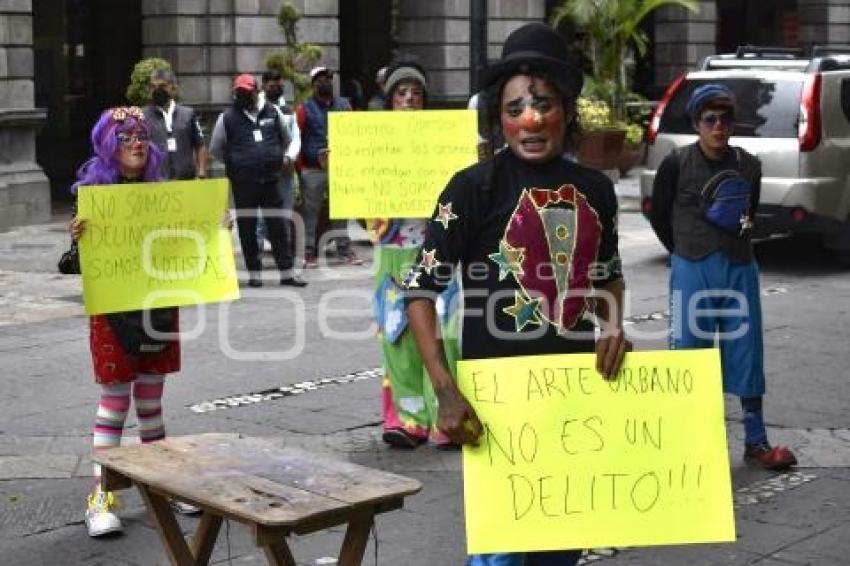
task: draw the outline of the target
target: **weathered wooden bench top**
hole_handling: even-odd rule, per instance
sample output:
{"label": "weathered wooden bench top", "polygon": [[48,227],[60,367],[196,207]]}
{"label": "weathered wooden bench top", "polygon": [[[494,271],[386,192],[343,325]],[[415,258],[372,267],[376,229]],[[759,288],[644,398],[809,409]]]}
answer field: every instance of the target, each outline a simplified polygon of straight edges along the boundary
{"label": "weathered wooden bench top", "polygon": [[[107,490],[127,488],[134,482],[140,490],[174,564],[202,564],[208,561],[222,518],[229,518],[254,527],[257,544],[265,548],[267,556],[272,564],[294,564],[285,542],[285,536],[291,533],[303,534],[349,522],[349,528],[340,558],[341,565],[350,539],[357,547],[347,563],[359,565],[374,514],[401,508],[404,497],[418,492],[422,485],[416,480],[350,463],[312,454],[300,449],[279,447],[267,440],[223,434],[204,434],[168,439],[157,443],[114,448],[97,453],[94,458],[103,468],[103,486]],[[174,548],[186,545],[167,503],[167,497],[173,497],[200,506],[204,512],[197,532],[209,548]]]}

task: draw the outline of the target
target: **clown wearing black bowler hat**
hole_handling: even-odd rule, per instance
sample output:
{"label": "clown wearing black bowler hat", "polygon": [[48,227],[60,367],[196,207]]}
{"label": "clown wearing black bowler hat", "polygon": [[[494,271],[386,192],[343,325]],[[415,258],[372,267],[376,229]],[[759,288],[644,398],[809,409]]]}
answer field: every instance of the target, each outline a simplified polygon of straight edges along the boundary
{"label": "clown wearing black bowler hat", "polygon": [[[616,233],[617,201],[611,181],[601,173],[574,163],[566,154],[573,149],[579,129],[575,103],[584,81],[580,69],[568,56],[567,47],[560,35],[542,23],[531,23],[518,28],[506,38],[500,60],[485,71],[483,96],[488,127],[507,142],[491,159],[456,172],[439,197],[420,252],[404,284],[409,321],[439,402],[438,427],[456,444],[476,444],[482,432],[481,421],[454,382],[438,338],[435,300],[459,269],[464,289],[461,360],[585,352],[596,352],[598,370],[605,379],[615,375],[632,344],[624,337],[622,319],[624,287]],[[580,557],[579,549],[532,553],[516,553],[470,556],[468,566],[575,565]],[[606,300],[590,301],[588,295],[601,291]],[[583,315],[596,313],[600,328]]]}

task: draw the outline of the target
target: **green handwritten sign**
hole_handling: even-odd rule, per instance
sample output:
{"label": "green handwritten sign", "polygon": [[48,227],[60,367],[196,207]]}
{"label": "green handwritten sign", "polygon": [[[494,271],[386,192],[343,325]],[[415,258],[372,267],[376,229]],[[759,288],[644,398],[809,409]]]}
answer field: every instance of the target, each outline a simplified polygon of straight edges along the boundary
{"label": "green handwritten sign", "polygon": [[86,314],[95,314],[232,300],[239,297],[230,233],[220,223],[227,208],[228,186],[225,179],[80,187],[77,216],[88,221],[79,244]]}

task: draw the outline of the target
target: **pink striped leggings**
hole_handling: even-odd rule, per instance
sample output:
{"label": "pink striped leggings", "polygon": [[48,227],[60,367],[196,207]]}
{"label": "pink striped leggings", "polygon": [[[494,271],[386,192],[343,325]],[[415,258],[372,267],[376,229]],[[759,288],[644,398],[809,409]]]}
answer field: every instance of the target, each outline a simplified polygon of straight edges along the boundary
{"label": "pink striped leggings", "polygon": [[[126,418],[131,403],[131,393],[134,401],[139,428],[139,436],[142,443],[148,443],[165,438],[161,403],[165,376],[161,374],[139,374],[134,382],[128,383],[103,385],[94,427],[93,450],[95,451],[120,445]],[[99,465],[94,465],[94,475],[99,478],[100,474]]]}

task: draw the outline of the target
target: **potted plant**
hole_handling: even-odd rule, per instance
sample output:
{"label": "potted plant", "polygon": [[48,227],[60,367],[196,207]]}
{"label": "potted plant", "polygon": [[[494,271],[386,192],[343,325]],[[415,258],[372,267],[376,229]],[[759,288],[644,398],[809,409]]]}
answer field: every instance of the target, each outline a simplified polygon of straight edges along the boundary
{"label": "potted plant", "polygon": [[648,45],[648,38],[640,26],[645,18],[656,9],[666,6],[680,6],[693,12],[698,12],[699,2],[695,0],[561,0],[552,12],[551,23],[556,28],[562,23],[569,23],[573,28],[584,32],[585,49],[590,54],[593,76],[600,85],[610,90],[604,99],[611,104],[615,118],[623,121],[626,117],[626,97],[628,90],[626,65],[633,53],[644,55]]}
{"label": "potted plant", "polygon": [[626,132],[624,125],[613,119],[611,108],[605,101],[582,96],[577,99],[577,108],[582,131],[577,154],[578,163],[597,169],[605,170],[616,169],[619,156],[623,148]]}
{"label": "potted plant", "polygon": [[644,129],[640,124],[632,123],[627,123],[625,130],[625,138],[623,147],[617,162],[617,167],[623,176],[642,161],[645,148],[645,144],[643,143]]}

